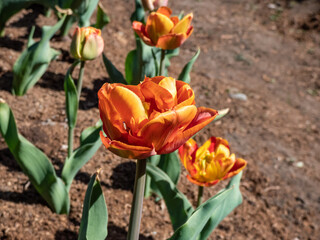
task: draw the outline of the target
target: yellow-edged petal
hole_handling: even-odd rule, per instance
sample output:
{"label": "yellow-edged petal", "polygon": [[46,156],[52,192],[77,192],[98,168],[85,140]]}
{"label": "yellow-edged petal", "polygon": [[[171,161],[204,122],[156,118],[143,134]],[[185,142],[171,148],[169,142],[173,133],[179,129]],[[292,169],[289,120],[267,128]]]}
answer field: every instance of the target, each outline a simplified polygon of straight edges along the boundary
{"label": "yellow-edged petal", "polygon": [[158,41],[159,37],[168,34],[173,27],[174,25],[170,18],[163,14],[155,12],[152,12],[149,16],[147,20],[146,27],[146,31],[149,37],[152,41],[152,42],[156,44]]}
{"label": "yellow-edged petal", "polygon": [[187,15],[184,18],[176,24],[171,31],[171,33],[186,33],[188,30],[190,26],[193,16],[193,14],[191,13]]}

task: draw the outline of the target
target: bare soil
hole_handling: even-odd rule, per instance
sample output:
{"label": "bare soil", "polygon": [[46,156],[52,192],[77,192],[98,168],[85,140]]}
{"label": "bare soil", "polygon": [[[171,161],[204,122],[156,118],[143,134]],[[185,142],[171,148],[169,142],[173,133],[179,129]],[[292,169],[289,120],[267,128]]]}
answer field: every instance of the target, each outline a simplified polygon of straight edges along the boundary
{"label": "bare soil", "polygon": [[[244,199],[243,203],[225,219],[211,235],[210,239],[261,239],[320,240],[320,134],[320,103],[320,3],[316,0],[295,1],[245,0],[240,1],[232,0],[186,0],[169,2],[176,15],[181,11],[194,13],[194,33],[181,48],[180,56],[173,59],[169,76],[177,77],[185,63],[191,58],[199,47],[202,51],[191,74],[191,86],[195,89],[197,105],[211,107],[215,109],[230,108],[230,114],[219,122],[208,126],[195,138],[202,143],[212,135],[228,138],[233,152],[249,162],[243,174],[241,189]],[[0,239],[76,239],[80,224],[83,200],[90,176],[98,168],[102,167],[101,181],[109,212],[108,239],[125,239],[128,227],[135,168],[135,162],[115,156],[102,147],[77,175],[70,191],[71,211],[69,216],[52,213],[45,203],[30,184],[6,146],[4,139],[0,137]],[[51,46],[63,53],[51,64],[48,70],[37,84],[23,97],[11,96],[12,66],[26,45],[28,34],[32,25],[37,25],[35,37],[41,37],[41,26],[54,24],[56,20],[54,16],[47,18],[41,14],[41,8],[34,6],[15,15],[6,25],[6,36],[0,39],[0,97],[6,100],[13,110],[20,132],[48,155],[58,170],[66,157],[67,132],[63,85],[64,75],[72,62],[68,52],[70,39],[60,41],[57,37],[52,40]],[[111,22],[102,32],[105,43],[104,53],[123,72],[126,53],[135,47],[129,18],[134,6],[132,1],[102,0],[111,18]],[[97,91],[108,78],[101,58],[87,63],[76,132],[76,138],[84,128],[92,125],[99,119]],[[144,201],[143,214],[140,239],[166,239],[173,233],[165,204],[161,201],[155,203],[155,196]],[[188,182],[184,168],[178,187],[195,204],[197,194],[197,187]],[[205,200],[214,194],[226,184],[221,183],[213,188],[205,188]]]}

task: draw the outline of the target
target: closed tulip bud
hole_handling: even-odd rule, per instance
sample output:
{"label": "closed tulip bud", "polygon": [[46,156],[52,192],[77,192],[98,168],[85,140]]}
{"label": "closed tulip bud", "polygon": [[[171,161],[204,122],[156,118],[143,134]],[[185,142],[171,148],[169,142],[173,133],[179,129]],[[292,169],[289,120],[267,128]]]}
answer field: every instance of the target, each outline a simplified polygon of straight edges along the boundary
{"label": "closed tulip bud", "polygon": [[163,6],[167,6],[168,2],[168,0],[142,0],[142,4],[143,4],[145,10],[153,11],[154,10],[159,8]]}
{"label": "closed tulip bud", "polygon": [[216,184],[220,181],[231,177],[239,173],[246,166],[247,162],[243,159],[235,157],[235,154],[231,154],[227,140],[220,138],[212,137],[202,145],[199,149],[197,143],[193,139],[189,139],[186,143],[179,148],[179,154],[181,161],[188,172],[187,176],[188,180],[195,184],[200,186],[204,186],[208,187]]}
{"label": "closed tulip bud", "polygon": [[74,58],[79,59],[83,61],[90,60],[92,60],[96,58],[102,53],[104,46],[104,42],[101,36],[101,30],[91,27],[83,27],[81,28],[77,27],[73,35],[72,41],[70,49],[71,54]]}
{"label": "closed tulip bud", "polygon": [[147,45],[151,46],[155,46],[164,50],[171,50],[180,47],[187,38],[192,34],[193,30],[193,26],[191,26],[191,22],[193,18],[193,14],[191,13],[187,15],[181,20],[176,16],[171,17],[172,10],[167,7],[160,7],[157,11],[150,14],[147,19],[146,25],[140,22],[136,21],[133,22],[132,27],[139,36]]}

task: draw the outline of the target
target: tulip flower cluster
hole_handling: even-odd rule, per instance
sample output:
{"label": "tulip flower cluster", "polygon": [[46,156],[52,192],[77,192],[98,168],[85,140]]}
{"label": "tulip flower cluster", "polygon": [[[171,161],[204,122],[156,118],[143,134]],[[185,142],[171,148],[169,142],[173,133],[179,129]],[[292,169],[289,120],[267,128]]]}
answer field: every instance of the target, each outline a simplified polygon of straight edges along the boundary
{"label": "tulip flower cluster", "polygon": [[[248,163],[243,159],[237,158],[230,150],[228,141],[219,137],[212,137],[200,147],[192,138],[198,132],[210,123],[223,117],[229,110],[219,111],[205,107],[196,107],[195,102],[196,97],[193,90],[189,84],[192,65],[199,55],[200,50],[185,66],[177,79],[167,76],[169,59],[179,53],[178,48],[189,38],[193,31],[192,20],[194,15],[190,13],[181,18],[172,15],[172,10],[167,6],[168,0],[136,0],[136,10],[133,16],[139,16],[140,21],[133,21],[132,27],[136,34],[137,47],[128,54],[125,65],[125,77],[103,54],[103,60],[112,83],[105,83],[98,92],[100,120],[94,127],[87,128],[81,133],[80,146],[73,150],[74,127],[76,127],[77,115],[86,61],[95,59],[102,54],[105,45],[100,30],[93,27],[76,27],[71,41],[70,52],[75,60],[66,73],[64,87],[66,98],[66,112],[68,123],[68,154],[61,172],[61,177],[58,177],[52,164],[46,155],[19,134],[11,108],[0,98],[0,116],[0,131],[17,161],[39,193],[56,213],[68,213],[70,208],[69,190],[73,179],[82,166],[88,161],[102,144],[113,153],[123,158],[136,159],[136,173],[128,234],[128,239],[138,239],[145,186],[153,193],[157,194],[166,202],[174,232],[172,239],[206,239],[223,218],[242,202],[242,198],[239,188],[242,171]],[[107,235],[107,208],[98,177],[99,170],[90,180],[84,201],[83,216],[80,227],[79,239],[104,239]],[[198,203],[195,209],[185,195],[178,190],[177,185],[179,179],[181,162],[188,172],[187,179],[199,187]],[[49,40],[61,26],[65,19],[61,19],[53,28],[47,28],[50,37],[38,45],[42,51],[37,50],[35,57],[47,52],[50,58],[57,56],[49,47]],[[227,187],[203,203],[202,198],[203,187],[215,186],[218,182],[231,178]],[[77,87],[72,77],[73,69],[80,64],[80,68]],[[103,26],[107,20],[98,12],[101,22],[92,26]],[[85,13],[94,10],[84,1]],[[144,25],[145,13],[140,3],[150,13]],[[27,66],[28,62],[21,59],[23,70]],[[83,21],[88,22],[87,14]],[[146,182],[146,173],[150,179]],[[33,70],[38,74],[38,67]]]}

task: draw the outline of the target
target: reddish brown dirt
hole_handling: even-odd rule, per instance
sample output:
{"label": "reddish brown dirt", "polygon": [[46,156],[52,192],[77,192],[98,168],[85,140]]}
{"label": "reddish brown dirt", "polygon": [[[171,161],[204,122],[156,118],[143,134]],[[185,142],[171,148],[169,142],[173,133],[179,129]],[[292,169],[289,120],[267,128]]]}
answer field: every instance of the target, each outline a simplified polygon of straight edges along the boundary
{"label": "reddish brown dirt", "polygon": [[[320,119],[320,76],[320,38],[319,34],[320,6],[318,0],[291,1],[245,0],[241,1],[227,0],[172,1],[171,7],[176,15],[182,10],[194,13],[194,33],[182,47],[180,56],[172,60],[170,76],[177,77],[182,67],[200,47],[202,52],[193,69],[191,84],[195,91],[197,105],[221,109],[227,107],[231,109],[230,114],[222,120],[205,128],[195,139],[202,142],[212,135],[227,138],[234,152],[248,161],[248,166],[244,171],[241,187],[244,199],[243,204],[230,214],[211,235],[210,239],[286,239],[291,240],[320,239],[320,176],[320,139],[319,135]],[[76,239],[80,223],[83,199],[90,176],[97,169],[102,167],[101,181],[109,212],[108,239],[125,239],[128,225],[135,167],[134,161],[125,160],[113,155],[102,147],[77,175],[70,192],[71,202],[71,212],[69,216],[53,214],[35,191],[13,158],[4,141],[0,137],[0,239]],[[55,21],[54,17],[46,18],[39,13],[39,8],[32,8],[15,15],[7,24],[5,37],[0,39],[0,97],[6,100],[13,109],[20,132],[48,155],[58,170],[67,154],[62,146],[67,144],[63,83],[64,75],[72,60],[68,53],[70,39],[62,42],[55,38],[51,45],[63,53],[51,64],[48,71],[36,85],[23,97],[11,96],[12,66],[26,45],[28,33],[32,25],[37,25],[36,36],[40,36],[40,27],[46,24],[52,25]],[[124,71],[124,62],[127,52],[135,47],[129,19],[133,6],[133,1],[103,0],[112,21],[102,32],[105,43],[104,52],[120,70]],[[99,118],[96,93],[99,87],[109,79],[100,58],[87,64],[76,132],[77,138],[84,128],[94,124]],[[164,203],[155,201],[152,197],[144,202],[141,232],[141,239],[166,239],[173,233]],[[184,169],[178,187],[195,203],[197,188],[185,179],[186,173]],[[206,199],[223,187],[225,182],[215,187],[204,190]],[[244,93],[247,97],[246,102],[230,97],[230,93]]]}

